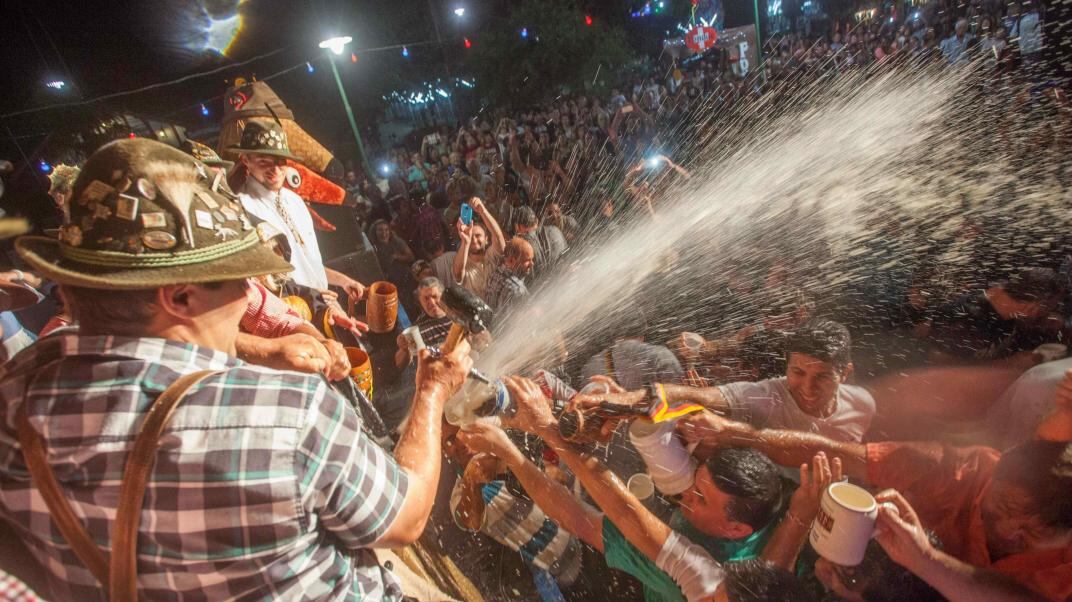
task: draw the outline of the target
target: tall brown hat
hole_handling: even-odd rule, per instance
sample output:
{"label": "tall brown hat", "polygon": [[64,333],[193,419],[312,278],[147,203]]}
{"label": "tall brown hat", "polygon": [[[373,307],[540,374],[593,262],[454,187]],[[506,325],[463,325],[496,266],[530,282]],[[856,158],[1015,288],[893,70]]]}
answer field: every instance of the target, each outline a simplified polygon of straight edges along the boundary
{"label": "tall brown hat", "polygon": [[238,145],[228,147],[231,151],[239,153],[253,153],[276,156],[299,161],[301,160],[290,152],[287,136],[281,124],[274,120],[266,119],[252,119],[247,122],[242,132],[241,140]]}
{"label": "tall brown hat", "polygon": [[313,170],[332,178],[339,178],[343,176],[341,164],[332,154],[294,121],[294,114],[264,81],[240,81],[226,92],[223,117],[220,129],[217,149],[222,158],[229,160],[237,160],[237,154],[229,149],[239,142],[246,124],[249,120],[258,118],[279,119],[287,136],[290,151],[299,158],[299,162]]}
{"label": "tall brown hat", "polygon": [[30,236],[16,239],[16,247],[21,256],[43,275],[59,283],[102,289],[147,289],[171,284],[222,281],[291,271],[292,267],[266,246],[235,197],[223,187],[213,188],[214,172],[176,148],[159,142],[138,138],[115,141],[102,147],[88,159],[73,187],[69,221],[60,229],[60,240]]}

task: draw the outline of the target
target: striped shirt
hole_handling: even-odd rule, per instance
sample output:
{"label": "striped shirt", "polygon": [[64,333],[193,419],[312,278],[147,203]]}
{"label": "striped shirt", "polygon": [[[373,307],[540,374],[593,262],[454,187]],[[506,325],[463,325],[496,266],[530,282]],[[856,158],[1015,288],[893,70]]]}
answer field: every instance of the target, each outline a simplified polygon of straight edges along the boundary
{"label": "striped shirt", "polygon": [[[529,499],[516,497],[508,491],[503,480],[494,480],[483,485],[481,492],[485,507],[483,524],[480,530],[499,543],[521,554],[524,560],[539,568],[547,571],[565,586],[573,583],[581,570],[582,551],[578,540],[545,515],[542,510]],[[456,517],[464,486],[464,480],[459,478],[452,493],[450,502],[452,514]]]}
{"label": "striped shirt", "polygon": [[0,512],[52,576],[51,598],[62,600],[104,600],[105,594],[62,539],[31,482],[17,442],[15,416],[19,406],[26,403],[31,424],[45,440],[50,465],[73,508],[97,543],[107,554],[123,468],[144,413],[163,390],[180,375],[203,369],[220,370],[187,392],[160,442],[160,450],[146,492],[138,540],[139,589],[143,598],[155,600],[233,599],[400,600],[398,581],[378,566],[369,546],[381,538],[399,514],[408,486],[407,476],[391,457],[364,435],[356,412],[318,376],[251,366],[220,352],[163,339],[81,336],[67,328],[41,340],[0,369]]}
{"label": "striped shirt", "polygon": [[446,339],[453,323],[452,319],[445,316],[441,318],[432,318],[423,312],[416,322],[424,342],[428,346],[437,346],[442,344]]}

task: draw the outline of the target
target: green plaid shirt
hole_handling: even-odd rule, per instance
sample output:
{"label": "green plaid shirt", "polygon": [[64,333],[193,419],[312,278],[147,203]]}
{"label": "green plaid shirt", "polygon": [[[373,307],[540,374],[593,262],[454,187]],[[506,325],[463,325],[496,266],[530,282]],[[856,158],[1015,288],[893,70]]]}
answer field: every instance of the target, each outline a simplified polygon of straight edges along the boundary
{"label": "green plaid shirt", "polygon": [[40,340],[0,369],[0,515],[11,523],[53,577],[51,597],[58,600],[88,600],[105,598],[95,579],[70,550],[52,522],[44,502],[31,485],[16,437],[16,409],[26,402],[31,423],[46,441],[49,462],[75,511],[99,546],[107,553],[123,467],[144,414],[159,394],[179,376],[202,369],[223,370],[190,390],[177,409],[160,447],[145,497],[138,543],[139,586],[145,600],[266,599],[367,600],[400,599],[398,582],[378,566],[369,547],[386,532],[399,513],[408,487],[407,476],[388,454],[364,436],[357,413],[318,376],[254,367],[219,352],[161,339],[80,336],[70,328]]}

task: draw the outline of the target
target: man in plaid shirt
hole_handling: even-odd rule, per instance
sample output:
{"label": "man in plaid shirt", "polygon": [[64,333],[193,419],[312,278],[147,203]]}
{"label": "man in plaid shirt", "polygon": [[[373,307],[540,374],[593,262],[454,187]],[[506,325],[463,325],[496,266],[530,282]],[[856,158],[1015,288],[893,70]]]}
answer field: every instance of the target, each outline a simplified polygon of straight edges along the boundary
{"label": "man in plaid shirt", "polygon": [[[271,370],[234,359],[240,323],[247,307],[247,278],[288,269],[251,231],[243,236],[243,221],[226,214],[223,234],[208,218],[194,215],[205,202],[242,211],[225,196],[209,188],[194,160],[160,143],[139,139],[108,144],[90,158],[74,188],[71,223],[97,222],[89,231],[67,223],[61,240],[25,237],[15,243],[21,255],[44,275],[60,283],[78,327],[43,338],[0,369],[0,512],[52,575],[51,598],[63,600],[105,599],[106,593],[60,535],[27,470],[17,435],[17,414],[24,405],[30,426],[44,441],[49,466],[93,542],[109,553],[124,465],[147,410],[166,387],[182,375],[207,369],[217,371],[187,391],[162,437],[145,495],[138,537],[138,586],[143,599],[400,600],[399,583],[377,564],[370,548],[403,546],[418,539],[427,521],[439,476],[441,407],[465,379],[471,364],[466,343],[442,359],[420,355],[411,417],[392,457],[366,437],[354,409],[319,375]],[[167,216],[129,220],[112,177],[130,179],[124,196],[137,196],[136,212]],[[131,229],[137,223],[136,252],[113,250],[114,233]],[[108,217],[97,206],[113,207]]]}

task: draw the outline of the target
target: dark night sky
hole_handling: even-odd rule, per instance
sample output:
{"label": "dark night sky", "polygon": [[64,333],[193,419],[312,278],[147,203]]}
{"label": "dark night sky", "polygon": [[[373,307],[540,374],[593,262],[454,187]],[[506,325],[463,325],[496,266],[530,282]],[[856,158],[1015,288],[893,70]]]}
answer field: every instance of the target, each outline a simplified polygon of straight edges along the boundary
{"label": "dark night sky", "polygon": [[[234,13],[235,0],[126,0],[112,1],[60,0],[49,2],[16,0],[0,22],[0,40],[5,61],[0,99],[0,115],[59,102],[91,98],[165,81],[241,61],[282,48],[279,54],[175,85],[74,108],[55,109],[0,118],[0,125],[9,128],[27,149],[41,142],[33,135],[118,110],[130,110],[154,117],[166,117],[195,129],[217,119],[222,108],[219,98],[209,103],[212,116],[201,117],[198,102],[224,94],[227,80],[238,75],[265,77],[309,59],[321,59],[313,75],[301,68],[270,82],[301,119],[305,114],[311,130],[331,130],[346,123],[320,119],[328,114],[343,118],[329,69],[316,42],[336,32],[353,36],[352,50],[433,39],[429,0],[246,0],[239,8],[245,24],[228,58],[202,49],[209,14]],[[411,60],[402,59],[397,50],[361,54],[357,64],[341,61],[341,74],[358,114],[369,118],[380,94],[435,73],[443,58],[435,46],[413,49]],[[432,0],[441,15],[443,38],[463,35],[458,24],[449,20],[451,4],[444,0]],[[15,158],[16,150],[6,129],[0,126],[0,156]],[[52,77],[76,83],[60,94],[43,86]],[[469,5],[481,5],[480,0],[466,0]]]}

